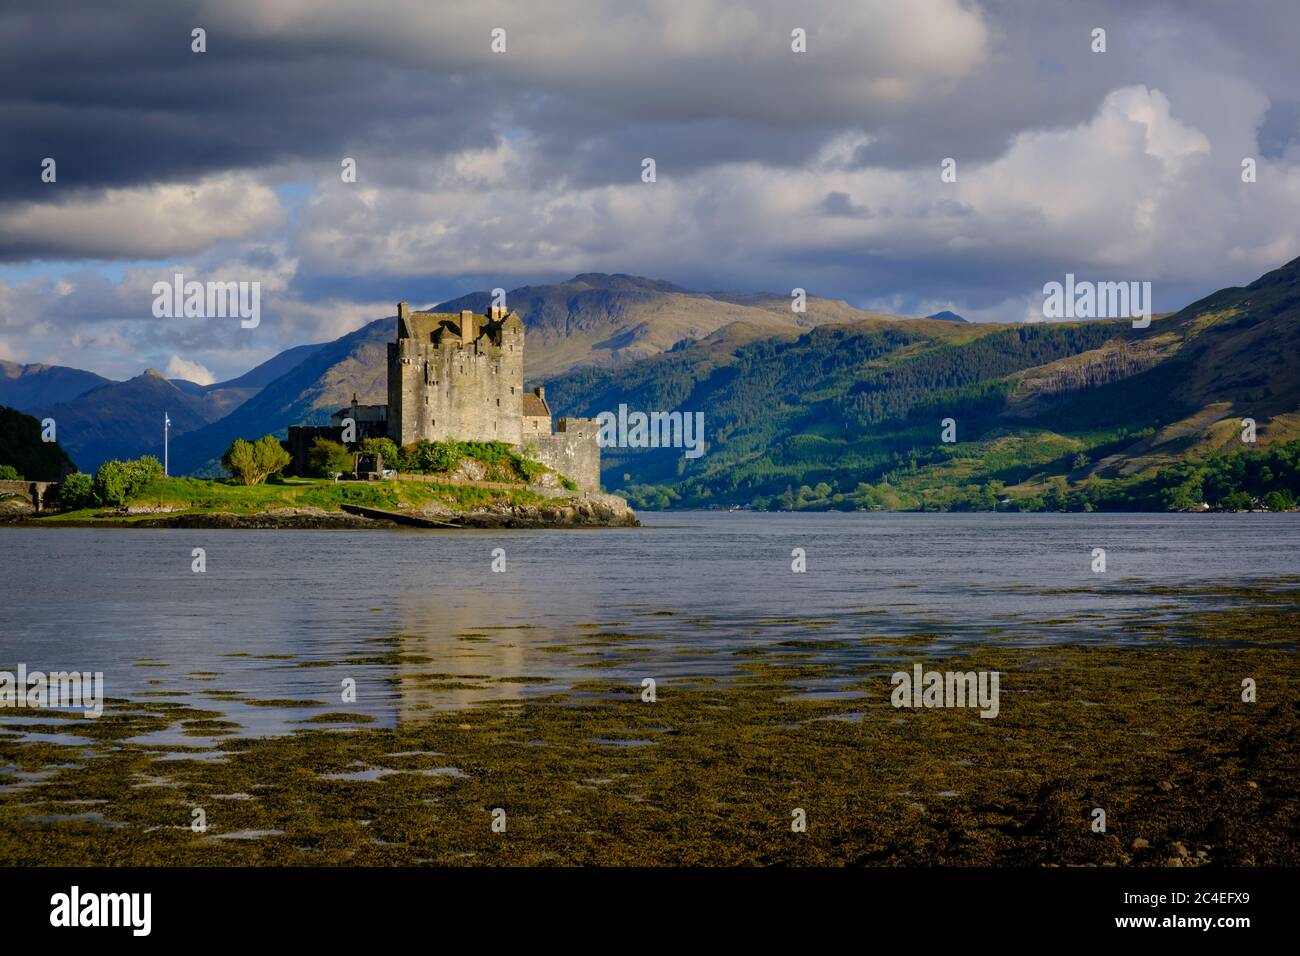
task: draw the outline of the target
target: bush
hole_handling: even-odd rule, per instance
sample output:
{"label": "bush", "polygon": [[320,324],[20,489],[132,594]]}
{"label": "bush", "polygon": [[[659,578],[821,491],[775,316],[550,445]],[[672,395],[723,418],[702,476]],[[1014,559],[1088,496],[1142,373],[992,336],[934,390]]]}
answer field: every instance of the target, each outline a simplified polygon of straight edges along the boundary
{"label": "bush", "polygon": [[1289,491],[1274,491],[1267,494],[1263,500],[1263,505],[1270,511],[1289,511],[1295,508],[1296,503],[1293,497]]}
{"label": "bush", "polygon": [[282,471],[289,463],[291,459],[274,436],[266,435],[252,443],[238,438],[222,456],[222,464],[241,485],[252,485],[262,483],[272,475]]}
{"label": "bush", "polygon": [[545,466],[538,462],[514,453],[511,460],[517,474],[530,484],[545,472]]}
{"label": "bush", "polygon": [[151,455],[132,461],[109,460],[103,463],[97,471],[93,484],[93,495],[95,500],[102,504],[119,508],[123,507],[150,482],[160,479],[164,476],[161,463]]}
{"label": "bush", "polygon": [[384,468],[398,469],[402,457],[395,443],[386,437],[372,437],[364,440],[360,443],[359,450],[364,454],[379,454],[382,458]]}
{"label": "bush", "polygon": [[343,444],[319,436],[314,440],[308,455],[309,471],[318,476],[325,477],[331,473],[351,471],[352,466],[352,456]]}
{"label": "bush", "polygon": [[255,459],[260,473],[266,478],[275,475],[279,475],[291,461],[291,457],[276,438],[272,435],[267,435],[257,441],[254,447]]}
{"label": "bush", "polygon": [[14,466],[10,465],[0,465],[0,480],[22,480],[22,477]]}
{"label": "bush", "polygon": [[114,459],[105,462],[98,468],[93,484],[94,498],[100,503],[108,506],[123,507],[128,499],[129,484],[125,464],[121,461]]}
{"label": "bush", "polygon": [[154,456],[144,456],[133,461],[125,462],[132,494],[134,494],[150,483],[164,477],[163,465]]}
{"label": "bush", "polygon": [[414,471],[425,473],[445,473],[454,469],[463,456],[459,443],[451,441],[436,441],[421,440],[416,443],[409,456]]}
{"label": "bush", "polygon": [[77,472],[67,476],[59,483],[59,496],[60,506],[66,510],[72,510],[91,507],[96,504],[93,478],[86,474]]}

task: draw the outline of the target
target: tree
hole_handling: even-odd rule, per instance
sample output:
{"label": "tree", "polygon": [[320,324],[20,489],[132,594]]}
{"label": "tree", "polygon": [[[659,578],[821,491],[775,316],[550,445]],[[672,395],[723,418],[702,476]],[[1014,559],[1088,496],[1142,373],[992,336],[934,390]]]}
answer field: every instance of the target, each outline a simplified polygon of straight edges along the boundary
{"label": "tree", "polygon": [[263,480],[282,471],[291,462],[291,457],[275,437],[268,434],[256,442],[254,446],[254,458],[258,471]]}
{"label": "tree", "polygon": [[22,476],[18,472],[12,465],[0,465],[0,480],[22,480]]}
{"label": "tree", "polygon": [[97,471],[93,484],[93,497],[103,504],[119,508],[123,507],[150,483],[164,477],[161,463],[151,455],[132,461],[109,460],[103,463]]}
{"label": "tree", "polygon": [[59,484],[59,500],[61,508],[65,510],[72,510],[90,507],[95,504],[94,485],[92,477],[83,473],[77,472],[65,477]]}
{"label": "tree", "polygon": [[1236,491],[1224,496],[1220,503],[1224,509],[1238,511],[1249,511],[1253,506],[1253,501],[1249,493],[1242,491]]}
{"label": "tree", "polygon": [[1289,491],[1271,491],[1263,499],[1264,506],[1270,511],[1287,511],[1294,510],[1295,506],[1295,501]]}
{"label": "tree", "polygon": [[222,457],[222,464],[241,485],[252,485],[261,483],[288,465],[291,459],[274,436],[267,435],[253,443],[237,438]]}
{"label": "tree", "polygon": [[314,474],[324,477],[334,473],[341,473],[351,469],[352,461],[351,455],[343,444],[319,436],[314,440],[308,455],[309,470]]}
{"label": "tree", "polygon": [[245,485],[250,485],[255,483],[256,468],[254,458],[254,451],[252,443],[242,439],[236,439],[223,455],[221,462],[236,480]]}
{"label": "tree", "polygon": [[44,440],[42,421],[11,408],[0,406],[0,463],[10,466],[27,481],[57,481],[64,475],[76,470],[74,465],[60,446],[56,442]]}
{"label": "tree", "polygon": [[373,437],[364,439],[360,444],[359,449],[363,454],[377,454],[381,456],[384,468],[396,469],[399,467],[400,453],[395,443],[387,437]]}

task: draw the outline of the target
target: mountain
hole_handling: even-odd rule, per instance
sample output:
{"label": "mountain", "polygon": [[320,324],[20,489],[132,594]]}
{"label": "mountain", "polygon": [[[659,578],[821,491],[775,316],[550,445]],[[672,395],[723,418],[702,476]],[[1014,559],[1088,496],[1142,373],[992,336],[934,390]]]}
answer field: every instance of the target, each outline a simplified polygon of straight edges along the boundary
{"label": "mountain", "polygon": [[147,454],[162,458],[164,412],[170,417],[172,438],[212,421],[213,413],[203,398],[178,389],[158,371],[150,369],[126,382],[108,382],[70,400],[33,410],[34,416],[55,419],[57,439],[83,472],[93,472],[104,460],[131,458]]}
{"label": "mountain", "polygon": [[[593,415],[625,403],[635,411],[704,411],[708,452],[690,461],[677,449],[607,449],[603,459],[605,486],[626,491],[643,507],[672,504],[781,506],[788,498],[812,507],[947,506],[978,489],[981,502],[1005,493],[1042,496],[1045,489],[1141,479],[1189,458],[1241,451],[1241,419],[1255,419],[1259,447],[1300,437],[1300,259],[1242,288],[1225,289],[1139,330],[1125,320],[1004,325],[929,320],[855,322],[756,340],[720,334],[617,368],[584,367],[546,381],[548,401],[557,414]],[[940,442],[941,420],[956,420],[957,443]]]}
{"label": "mountain", "polygon": [[[772,334],[828,323],[878,317],[835,300],[808,297],[805,312],[793,313],[791,296],[693,292],[667,282],[622,274],[586,274],[550,285],[524,287],[507,292],[506,304],[519,313],[527,328],[526,375],[530,381],[547,378],[579,366],[617,364],[666,351],[681,341],[704,337],[733,322],[743,322]],[[483,313],[492,303],[490,292],[478,292],[437,305],[436,311],[456,312],[466,308]]]}
{"label": "mountain", "polygon": [[[782,334],[794,334],[823,323],[848,319],[894,321],[896,317],[865,312],[833,300],[809,298],[806,313],[791,313],[789,298],[772,295],[741,295],[691,292],[667,282],[626,275],[585,274],[555,285],[524,287],[507,293],[507,304],[520,313],[527,327],[526,377],[531,381],[584,364],[615,364],[658,353],[729,328],[728,339],[750,341]],[[348,403],[354,393],[363,404],[387,403],[386,349],[396,318],[379,319],[333,342],[308,348],[308,356],[213,424],[177,439],[171,448],[174,473],[216,473],[221,455],[235,438],[285,433],[290,424],[326,423],[330,414]],[[490,292],[478,292],[431,307],[434,311],[487,310],[491,304]],[[245,383],[237,379],[223,385],[233,388]]]}
{"label": "mountain", "polygon": [[926,316],[930,319],[944,321],[967,322],[968,320],[956,313],[946,310],[945,310]]}
{"label": "mountain", "polygon": [[237,378],[204,387],[208,394],[233,389],[247,389],[255,392],[293,369],[319,350],[325,347],[326,342],[292,347],[281,352]]}
{"label": "mountain", "polygon": [[174,474],[217,474],[221,456],[236,438],[254,439],[270,433],[283,437],[291,424],[327,424],[331,414],[349,403],[354,393],[362,404],[385,404],[387,400],[387,343],[394,338],[396,315],[372,322],[332,342],[308,347],[306,358],[260,388],[255,395],[238,406],[230,414],[177,438],[171,447]]}
{"label": "mountain", "polygon": [[[625,490],[641,505],[773,504],[790,496],[811,507],[948,506],[966,494],[1039,496],[1050,486],[1140,479],[1187,458],[1234,450],[1242,417],[1256,419],[1260,447],[1300,435],[1300,264],[1299,259],[1242,288],[1225,289],[1139,330],[1126,321],[993,324],[869,313],[832,300],[810,299],[807,314],[790,313],[786,296],[694,291],[634,276],[579,275],[564,283],[513,290],[506,299],[528,323],[527,379],[545,383],[555,414],[593,414],[626,405],[647,411],[696,410],[706,413],[707,455],[686,461],[679,450],[607,449],[603,458],[606,487]],[[58,433],[83,469],[103,456],[155,452],[162,400],[189,413],[172,433],[172,473],[215,473],[231,440],[283,434],[292,423],[323,423],[355,394],[365,404],[386,402],[386,350],[396,319],[388,316],[329,343],[288,351],[238,379],[208,387],[149,380],[152,398],[124,407],[128,396],[142,390],[141,378],[103,386],[67,404],[62,412],[83,434]],[[257,388],[223,416],[213,407],[212,394]],[[478,293],[437,306],[441,311],[488,308],[489,293]],[[957,420],[957,443],[939,442],[939,421]],[[93,431],[91,419],[123,417],[116,431]],[[78,421],[75,406],[104,404]]]}
{"label": "mountain", "polygon": [[36,364],[20,364],[0,359],[0,404],[24,411],[70,400],[110,381],[94,373],[74,368]]}
{"label": "mountain", "polygon": [[211,422],[229,414],[260,391],[263,387],[296,367],[321,348],[324,344],[308,344],[287,349],[234,379],[205,386],[183,380],[171,380],[174,385],[191,395],[201,396],[208,408],[208,417]]}

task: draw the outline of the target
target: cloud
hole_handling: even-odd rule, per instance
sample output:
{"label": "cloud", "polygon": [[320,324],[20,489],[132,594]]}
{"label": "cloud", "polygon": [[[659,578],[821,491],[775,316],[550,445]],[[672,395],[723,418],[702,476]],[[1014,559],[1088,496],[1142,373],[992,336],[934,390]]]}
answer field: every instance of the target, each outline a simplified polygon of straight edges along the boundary
{"label": "cloud", "polygon": [[[1153,280],[1157,307],[1171,309],[1224,285],[1245,283],[1300,251],[1300,70],[1287,42],[1300,25],[1300,9],[1282,0],[1255,0],[1248,16],[1217,0],[1143,6],[1124,0],[823,0],[795,6],[775,0],[555,0],[551,3],[298,0],[63,1],[56,14],[41,0],[10,0],[0,23],[0,262],[0,343],[18,359],[80,365],[121,376],[180,355],[226,378],[294,343],[325,340],[389,312],[398,298],[431,303],[475,289],[548,281],[591,270],[647,274],[697,288],[786,291],[796,286],[868,307],[919,314],[936,302],[975,319],[1018,319],[1032,312],[1036,290],[1063,273]],[[151,319],[149,285],[177,270],[197,279],[255,279],[263,283],[262,325]],[[58,159],[59,183],[40,183],[40,159]],[[208,53],[190,52],[191,27],[208,29]],[[1108,52],[1090,52],[1091,28],[1107,27]],[[507,29],[507,53],[490,52],[490,29]],[[939,161],[956,158],[958,181],[940,182]],[[358,182],[340,182],[343,157],[357,159]],[[807,30],[808,53],[790,51],[792,28]],[[643,157],[656,158],[658,182],[640,182]],[[1258,159],[1258,182],[1241,183],[1240,163]]]}
{"label": "cloud", "polygon": [[163,370],[166,377],[170,379],[180,379],[190,381],[200,385],[209,385],[214,383],[216,379],[212,372],[199,363],[188,361],[178,356],[173,354],[168,360]]}
{"label": "cloud", "polygon": [[[242,238],[282,220],[283,211],[274,192],[246,174],[216,176],[191,184],[171,184],[107,190],[97,194],[75,193],[62,201],[22,203],[0,211],[0,258],[72,257],[90,259],[154,259],[203,251],[219,241]],[[62,186],[56,181],[47,187],[55,196]]]}

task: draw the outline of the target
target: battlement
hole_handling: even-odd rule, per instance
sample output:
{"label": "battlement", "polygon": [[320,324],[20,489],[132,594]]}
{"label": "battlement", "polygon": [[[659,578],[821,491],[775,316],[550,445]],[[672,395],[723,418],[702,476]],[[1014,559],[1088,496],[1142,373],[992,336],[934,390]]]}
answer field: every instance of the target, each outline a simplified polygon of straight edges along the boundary
{"label": "battlement", "polygon": [[408,351],[429,345],[438,347],[516,349],[521,350],[524,331],[523,322],[516,313],[495,307],[480,316],[468,309],[457,313],[417,312],[411,310],[408,303],[403,302],[398,304],[397,344],[408,343]]}

